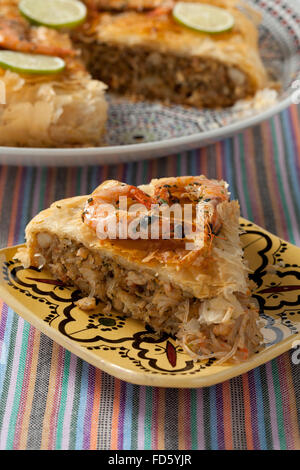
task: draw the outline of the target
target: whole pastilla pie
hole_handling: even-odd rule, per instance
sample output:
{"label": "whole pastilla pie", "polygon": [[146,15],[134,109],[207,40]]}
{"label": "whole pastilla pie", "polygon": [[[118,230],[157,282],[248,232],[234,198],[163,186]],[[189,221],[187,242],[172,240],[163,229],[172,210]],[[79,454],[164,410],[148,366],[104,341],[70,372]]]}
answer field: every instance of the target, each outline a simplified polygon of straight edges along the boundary
{"label": "whole pastilla pie", "polygon": [[150,184],[138,187],[112,180],[103,182],[92,194],[58,201],[37,215],[26,228],[27,247],[20,250],[17,256],[24,266],[47,267],[57,279],[80,288],[83,297],[77,303],[82,310],[92,310],[99,301],[104,302],[104,309],[117,311],[148,324],[157,332],[166,332],[175,336],[187,353],[197,360],[214,357],[221,362],[231,361],[240,362],[252,356],[261,346],[262,336],[259,330],[258,311],[252,300],[248,279],[248,269],[243,259],[243,253],[239,237],[239,203],[231,200],[225,181],[208,180],[205,176],[192,176],[152,180]]}
{"label": "whole pastilla pie", "polygon": [[[87,0],[83,3],[76,0],[52,0],[57,10],[54,14],[59,19],[59,9],[66,3],[80,4],[87,11],[82,23],[74,27],[45,26],[51,0],[0,0],[0,86],[5,89],[5,101],[0,104],[0,146],[47,147],[97,146],[104,144],[107,116],[106,89],[134,99],[153,100],[167,104],[177,104],[204,108],[220,108],[230,106],[243,99],[253,97],[257,91],[269,87],[267,74],[260,57],[258,47],[257,15],[238,0],[199,0],[178,2],[174,0]],[[194,4],[205,9],[197,15],[196,22],[202,21],[202,27],[195,30],[194,25],[183,19],[185,10],[189,12],[189,18],[194,19],[190,11]],[[221,29],[212,23],[213,14],[207,12],[207,8],[216,8],[216,17],[221,18]],[[55,68],[43,69],[40,65],[45,62],[46,56]],[[45,15],[40,14],[38,23],[34,15],[34,11],[45,8]],[[207,13],[209,18],[208,25],[203,24],[203,18]],[[34,70],[31,63],[39,61],[39,68]],[[29,14],[23,5],[31,9]]]}

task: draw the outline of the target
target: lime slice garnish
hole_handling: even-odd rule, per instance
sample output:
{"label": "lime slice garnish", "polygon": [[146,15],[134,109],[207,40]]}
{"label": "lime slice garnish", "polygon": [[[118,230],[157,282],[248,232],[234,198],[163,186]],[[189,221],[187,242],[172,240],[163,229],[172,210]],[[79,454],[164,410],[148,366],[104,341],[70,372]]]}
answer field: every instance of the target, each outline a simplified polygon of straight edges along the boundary
{"label": "lime slice garnish", "polygon": [[81,1],[75,0],[21,0],[19,4],[20,12],[32,23],[53,28],[72,28],[77,26],[85,20],[87,15],[87,8]]}
{"label": "lime slice garnish", "polygon": [[230,12],[225,9],[206,4],[200,4],[188,2],[178,2],[173,9],[173,17],[181,24],[187,27],[200,32],[211,33],[221,33],[230,30],[234,25],[234,18]]}
{"label": "lime slice garnish", "polygon": [[58,57],[44,55],[24,53],[12,51],[4,50],[0,50],[0,67],[14,71],[18,73],[31,74],[45,75],[50,74],[55,74],[61,72],[65,67],[65,61]]}

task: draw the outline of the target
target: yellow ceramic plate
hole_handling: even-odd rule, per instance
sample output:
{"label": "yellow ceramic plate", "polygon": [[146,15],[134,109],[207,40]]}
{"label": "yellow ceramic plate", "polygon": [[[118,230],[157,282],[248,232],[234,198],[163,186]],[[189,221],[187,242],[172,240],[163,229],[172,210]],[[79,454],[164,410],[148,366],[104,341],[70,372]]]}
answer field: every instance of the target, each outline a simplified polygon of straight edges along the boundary
{"label": "yellow ceramic plate", "polygon": [[174,339],[165,334],[159,336],[142,323],[115,313],[104,313],[100,304],[94,312],[84,312],[75,306],[75,302],[80,296],[79,291],[54,280],[47,270],[25,269],[18,262],[12,259],[18,247],[7,248],[0,251],[1,274],[0,279],[0,297],[25,319],[45,334],[70,351],[93,365],[114,376],[133,383],[152,386],[189,388],[208,386],[232,378],[268,361],[293,347],[293,343],[300,339],[300,249],[286,242],[241,218],[241,225],[245,232],[241,235],[246,257],[252,270],[253,294],[260,304],[265,346],[263,350],[251,359],[239,365],[214,365],[214,360],[194,364],[190,358],[176,343]]}

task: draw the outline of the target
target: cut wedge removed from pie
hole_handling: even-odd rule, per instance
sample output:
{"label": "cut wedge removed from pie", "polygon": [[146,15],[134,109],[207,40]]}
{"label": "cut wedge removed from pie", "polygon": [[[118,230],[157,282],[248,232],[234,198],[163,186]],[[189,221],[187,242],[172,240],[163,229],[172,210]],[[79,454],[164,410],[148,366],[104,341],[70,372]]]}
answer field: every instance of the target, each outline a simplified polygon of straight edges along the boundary
{"label": "cut wedge removed from pie", "polygon": [[81,289],[82,298],[77,305],[84,310],[92,310],[98,301],[103,302],[107,310],[114,310],[150,325],[157,332],[166,332],[175,336],[187,353],[195,360],[214,358],[221,362],[240,362],[248,359],[261,348],[262,337],[259,328],[257,307],[251,298],[248,277],[248,269],[243,259],[243,252],[239,237],[239,203],[231,200],[225,181],[210,180],[203,176],[153,179],[149,185],[137,187],[116,181],[105,181],[92,194],[58,201],[35,217],[26,228],[27,247],[18,253],[18,257],[25,267],[48,268],[57,279]]}

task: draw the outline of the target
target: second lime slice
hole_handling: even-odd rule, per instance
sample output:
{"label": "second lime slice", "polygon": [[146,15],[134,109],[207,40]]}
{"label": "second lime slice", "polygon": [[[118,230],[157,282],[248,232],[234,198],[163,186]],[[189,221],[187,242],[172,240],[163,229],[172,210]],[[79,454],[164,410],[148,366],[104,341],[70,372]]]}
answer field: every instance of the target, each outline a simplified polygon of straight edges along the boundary
{"label": "second lime slice", "polygon": [[2,68],[11,70],[19,73],[28,74],[41,75],[56,74],[60,72],[65,68],[65,64],[64,60],[58,57],[49,56],[36,54],[32,54],[12,51],[4,50],[0,50],[0,67]]}
{"label": "second lime slice", "polygon": [[187,2],[178,2],[173,9],[173,16],[176,21],[189,28],[200,32],[211,33],[211,34],[224,32],[230,30],[234,25],[234,18],[228,10],[218,7],[213,6],[208,4]]}
{"label": "second lime slice", "polygon": [[81,1],[75,0],[21,0],[19,4],[20,12],[31,22],[41,25],[53,28],[73,28],[79,25],[86,19],[87,13],[87,8]]}

